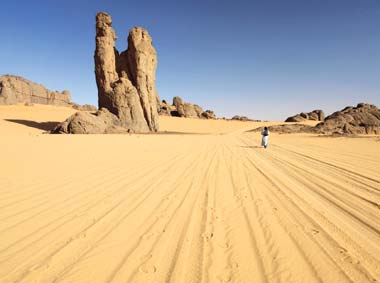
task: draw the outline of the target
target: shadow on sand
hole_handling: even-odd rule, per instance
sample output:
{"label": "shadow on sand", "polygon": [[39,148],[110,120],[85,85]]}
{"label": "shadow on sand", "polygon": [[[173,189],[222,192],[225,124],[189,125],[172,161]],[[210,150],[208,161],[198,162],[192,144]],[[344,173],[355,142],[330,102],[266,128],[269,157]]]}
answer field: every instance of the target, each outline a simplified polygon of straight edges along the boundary
{"label": "shadow on sand", "polygon": [[246,148],[262,148],[262,146],[241,146],[239,147]]}
{"label": "shadow on sand", "polygon": [[56,126],[60,123],[58,122],[38,122],[29,120],[15,119],[5,119],[5,121],[21,124],[29,127],[36,128],[41,130],[48,131],[52,130]]}

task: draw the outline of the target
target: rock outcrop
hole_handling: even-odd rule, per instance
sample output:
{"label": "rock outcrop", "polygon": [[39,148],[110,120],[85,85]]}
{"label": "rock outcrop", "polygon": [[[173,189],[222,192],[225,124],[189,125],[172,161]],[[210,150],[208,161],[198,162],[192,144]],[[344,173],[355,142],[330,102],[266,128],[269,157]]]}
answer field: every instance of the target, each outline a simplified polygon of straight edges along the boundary
{"label": "rock outcrop", "polygon": [[122,126],[121,122],[117,116],[111,113],[107,109],[103,108],[98,111],[94,113],[86,112],[78,112],[71,116],[65,121],[59,124],[53,129],[51,133],[58,134],[97,134],[120,133],[125,133],[129,131],[129,130]]}
{"label": "rock outcrop", "polygon": [[[157,64],[157,56],[148,31],[140,27],[135,27],[130,30],[128,38],[128,49],[120,53],[115,47],[116,34],[112,26],[112,19],[108,14],[100,12],[96,16],[96,47],[94,56],[96,81],[98,89],[98,105],[100,110],[94,113],[78,112],[57,126],[51,133],[92,134],[158,131],[159,127],[158,117],[159,105],[159,98],[155,86],[155,75]],[[92,111],[92,106],[76,107],[81,110]]]}
{"label": "rock outcrop", "polygon": [[289,117],[284,121],[286,122],[300,122],[308,120],[319,121],[324,121],[325,117],[324,112],[321,110],[313,110],[312,112],[306,113],[303,112],[299,114]]}
{"label": "rock outcrop", "polygon": [[160,103],[159,115],[166,116],[175,116],[177,111],[175,106],[170,104],[165,100],[162,100]]}
{"label": "rock outcrop", "polygon": [[[380,134],[380,109],[374,105],[363,103],[359,103],[356,107],[348,106],[341,110],[336,112],[325,118],[324,122],[322,122],[313,127],[313,126],[298,124],[287,124],[277,125],[269,127],[270,132],[285,133],[309,133],[333,135],[347,135],[370,134]],[[258,128],[251,131],[260,131],[262,128]]]}
{"label": "rock outcrop", "polygon": [[232,117],[231,120],[244,121],[252,121],[252,120],[245,116],[236,115]]}
{"label": "rock outcrop", "polygon": [[180,97],[177,96],[173,98],[172,106],[167,101],[163,100],[160,104],[159,114],[162,115],[178,117],[191,118],[216,119],[215,113],[213,111],[209,110],[204,111],[199,105],[194,104],[183,101]]}
{"label": "rock outcrop", "polygon": [[214,111],[210,110],[205,110],[207,111],[202,112],[202,118],[209,119],[216,119],[216,115],[215,115]]}
{"label": "rock outcrop", "polygon": [[[278,125],[268,126],[269,132],[283,134],[302,133],[315,133],[315,127],[309,125],[299,124],[280,124],[282,125]],[[262,132],[264,127],[259,127],[249,131],[250,132]]]}
{"label": "rock outcrop", "polygon": [[180,117],[193,118],[201,118],[202,112],[203,114],[203,109],[199,106],[195,104],[188,103],[183,101],[180,97],[177,96],[173,98],[173,104],[176,108],[177,114]]}
{"label": "rock outcrop", "polygon": [[71,106],[71,96],[69,91],[65,90],[61,92],[55,91],[50,90],[39,84],[30,81],[24,78],[18,76],[8,75],[4,75],[0,77],[0,104],[7,105],[22,103],[31,105],[32,104],[43,104],[65,106]]}
{"label": "rock outcrop", "polygon": [[345,108],[340,111],[335,112],[326,118],[323,122],[318,124],[315,128],[316,131],[320,133],[350,134],[380,134],[380,109],[374,105],[363,103],[359,103],[355,108],[350,106]]}
{"label": "rock outcrop", "polygon": [[139,132],[157,131],[159,127],[158,119],[158,95],[155,86],[155,75],[157,63],[157,57],[156,52],[152,44],[152,39],[147,30],[140,27],[135,27],[130,30],[128,40],[128,49],[120,54],[115,47],[116,35],[112,27],[112,19],[107,13],[98,13],[96,17],[96,48],[94,57],[95,63],[95,73],[98,90],[98,98],[99,108],[105,108],[117,116],[120,121],[121,126],[134,131]]}
{"label": "rock outcrop", "polygon": [[74,103],[70,103],[72,104],[72,108],[77,110],[80,111],[93,111],[93,112],[98,110],[96,106],[88,104],[81,105]]}

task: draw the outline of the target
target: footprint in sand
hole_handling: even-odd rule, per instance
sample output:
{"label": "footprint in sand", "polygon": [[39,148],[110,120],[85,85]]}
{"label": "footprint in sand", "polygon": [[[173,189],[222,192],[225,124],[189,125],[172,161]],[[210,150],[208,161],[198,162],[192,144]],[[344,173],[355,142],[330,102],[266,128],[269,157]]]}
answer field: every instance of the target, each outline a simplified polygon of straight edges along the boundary
{"label": "footprint in sand", "polygon": [[228,267],[228,268],[233,269],[235,269],[239,267],[239,264],[236,262],[232,262]]}
{"label": "footprint in sand", "polygon": [[140,272],[147,274],[151,274],[155,273],[157,269],[155,265],[148,263],[144,263],[146,264],[141,265],[139,269]]}
{"label": "footprint in sand", "polygon": [[314,235],[319,234],[319,230],[313,229],[311,229],[312,234]]}
{"label": "footprint in sand", "polygon": [[217,282],[223,283],[227,283],[232,281],[232,273],[230,269],[225,269],[227,270],[224,270],[218,273],[218,275],[216,275],[216,278]]}
{"label": "footprint in sand", "polygon": [[228,249],[230,246],[228,242],[220,242],[219,241],[218,246],[224,249]]}

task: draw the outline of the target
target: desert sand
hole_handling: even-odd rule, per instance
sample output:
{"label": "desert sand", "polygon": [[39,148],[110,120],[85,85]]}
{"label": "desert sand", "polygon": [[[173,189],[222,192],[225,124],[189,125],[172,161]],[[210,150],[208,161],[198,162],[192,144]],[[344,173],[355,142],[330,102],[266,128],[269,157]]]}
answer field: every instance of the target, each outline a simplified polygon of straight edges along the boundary
{"label": "desert sand", "polygon": [[50,135],[43,132],[76,111],[62,106],[0,106],[0,146],[1,150],[0,181],[0,282],[375,282],[380,280],[380,138],[375,136],[352,138],[335,138],[304,134],[271,134],[269,147],[266,151],[260,147],[260,134],[246,131],[268,123],[160,117],[160,129],[172,134],[118,135]]}

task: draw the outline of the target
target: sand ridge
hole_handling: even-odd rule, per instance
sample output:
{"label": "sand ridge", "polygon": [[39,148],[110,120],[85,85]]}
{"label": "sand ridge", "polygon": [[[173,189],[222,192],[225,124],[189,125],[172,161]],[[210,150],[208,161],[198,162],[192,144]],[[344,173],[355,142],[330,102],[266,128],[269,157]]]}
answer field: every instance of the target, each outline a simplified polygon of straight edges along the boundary
{"label": "sand ridge", "polygon": [[380,278],[380,160],[379,142],[376,137],[352,138],[325,138],[312,135],[270,135],[270,147],[266,151],[260,147],[260,134],[245,131],[268,123],[229,121],[206,121],[165,117],[160,120],[162,131],[202,133],[189,135],[42,135],[47,122],[60,122],[75,111],[67,108],[47,106],[19,106],[0,106],[0,147],[4,149],[2,153],[0,175],[0,282],[374,282]]}

